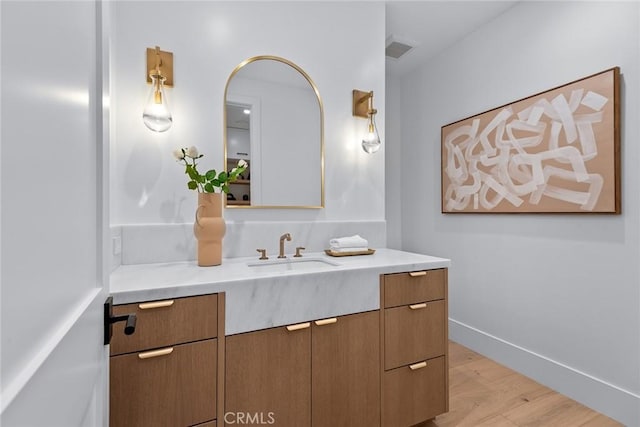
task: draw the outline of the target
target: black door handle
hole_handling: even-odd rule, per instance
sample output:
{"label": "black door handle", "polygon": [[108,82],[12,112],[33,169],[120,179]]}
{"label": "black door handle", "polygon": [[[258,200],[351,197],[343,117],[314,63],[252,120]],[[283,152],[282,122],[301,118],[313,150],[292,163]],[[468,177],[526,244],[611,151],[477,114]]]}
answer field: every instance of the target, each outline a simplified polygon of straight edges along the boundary
{"label": "black door handle", "polygon": [[137,320],[136,314],[128,314],[120,316],[113,316],[113,297],[109,296],[104,304],[104,345],[109,345],[112,335],[112,327],[113,323],[124,321],[126,322],[124,332],[127,335],[134,334]]}

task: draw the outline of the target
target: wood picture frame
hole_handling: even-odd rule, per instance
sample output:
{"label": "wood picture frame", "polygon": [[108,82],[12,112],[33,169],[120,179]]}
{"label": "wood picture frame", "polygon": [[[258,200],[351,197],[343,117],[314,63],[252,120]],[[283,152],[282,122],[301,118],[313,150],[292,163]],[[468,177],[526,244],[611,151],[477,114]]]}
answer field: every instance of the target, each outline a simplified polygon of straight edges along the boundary
{"label": "wood picture frame", "polygon": [[588,213],[617,214],[621,213],[620,166],[620,68],[615,67],[458,121],[441,127],[441,201],[442,213]]}

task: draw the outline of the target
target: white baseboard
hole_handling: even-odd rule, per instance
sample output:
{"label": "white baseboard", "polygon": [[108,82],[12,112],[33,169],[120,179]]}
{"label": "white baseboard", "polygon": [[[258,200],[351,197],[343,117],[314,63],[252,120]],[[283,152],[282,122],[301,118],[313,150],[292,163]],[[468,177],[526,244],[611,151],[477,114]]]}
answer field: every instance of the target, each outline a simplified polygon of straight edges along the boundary
{"label": "white baseboard", "polygon": [[640,395],[613,385],[590,375],[511,343],[458,321],[449,318],[449,338],[454,341],[506,366],[591,408],[620,422],[629,427],[640,427]]}

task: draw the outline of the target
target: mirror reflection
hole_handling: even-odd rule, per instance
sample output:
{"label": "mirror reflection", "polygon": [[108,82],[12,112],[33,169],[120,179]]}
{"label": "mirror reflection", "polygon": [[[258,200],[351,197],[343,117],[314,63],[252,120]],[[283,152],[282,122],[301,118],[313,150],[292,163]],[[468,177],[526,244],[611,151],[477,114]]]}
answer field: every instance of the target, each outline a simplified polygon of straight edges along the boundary
{"label": "mirror reflection", "polygon": [[321,208],[324,204],[323,179],[323,109],[317,89],[307,74],[296,65],[282,58],[266,56],[249,59],[240,64],[230,76],[225,93],[225,158],[227,170],[231,170],[241,158],[249,162],[249,167],[240,179],[230,186],[230,192],[227,196],[227,207]]}

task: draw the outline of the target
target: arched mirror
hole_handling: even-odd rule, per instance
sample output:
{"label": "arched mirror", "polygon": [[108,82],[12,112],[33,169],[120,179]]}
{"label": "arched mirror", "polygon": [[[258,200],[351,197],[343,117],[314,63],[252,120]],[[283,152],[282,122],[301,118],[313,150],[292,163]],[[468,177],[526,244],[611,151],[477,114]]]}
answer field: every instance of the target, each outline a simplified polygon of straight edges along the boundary
{"label": "arched mirror", "polygon": [[248,169],[230,188],[226,203],[228,208],[324,208],[324,166],[323,107],[317,88],[305,71],[295,64],[283,58],[271,56],[257,56],[243,61],[230,75],[225,90],[225,163],[227,170],[231,170],[242,158],[249,163]]}

